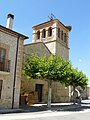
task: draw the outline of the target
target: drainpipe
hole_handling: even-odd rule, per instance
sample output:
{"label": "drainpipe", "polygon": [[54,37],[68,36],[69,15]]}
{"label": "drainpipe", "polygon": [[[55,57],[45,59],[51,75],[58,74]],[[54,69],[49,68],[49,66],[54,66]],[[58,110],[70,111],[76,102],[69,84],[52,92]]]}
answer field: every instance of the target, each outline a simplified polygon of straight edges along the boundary
{"label": "drainpipe", "polygon": [[18,52],[19,47],[19,43],[20,35],[19,37],[18,35],[17,42],[16,54],[15,65],[14,75],[13,88],[12,101],[12,110],[14,107],[14,101],[15,93],[15,89],[16,77],[17,64]]}

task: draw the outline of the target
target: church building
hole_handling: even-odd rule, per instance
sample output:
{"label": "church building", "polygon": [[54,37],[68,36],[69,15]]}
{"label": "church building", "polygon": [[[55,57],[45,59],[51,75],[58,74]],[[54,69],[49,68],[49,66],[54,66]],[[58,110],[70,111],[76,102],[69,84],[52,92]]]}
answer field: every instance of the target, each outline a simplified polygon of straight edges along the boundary
{"label": "church building", "polygon": [[[69,39],[69,33],[71,30],[71,26],[66,26],[61,22],[57,19],[50,19],[49,21],[36,25],[32,27],[33,31],[32,39],[32,43],[24,45],[24,56],[26,55],[37,54],[38,56],[42,56],[46,55],[48,57],[53,54],[64,58],[65,60],[69,60],[69,45],[68,47]],[[47,101],[48,91],[48,85],[47,81],[41,80],[40,79],[36,80],[31,80],[27,78],[23,77],[21,87],[21,95],[24,92],[32,94],[33,93],[38,92],[38,97],[35,98],[38,98],[38,102],[45,102]],[[66,87],[58,82],[53,82],[52,85],[52,102],[66,102],[70,101],[70,87]],[[34,95],[33,100],[35,97]]]}

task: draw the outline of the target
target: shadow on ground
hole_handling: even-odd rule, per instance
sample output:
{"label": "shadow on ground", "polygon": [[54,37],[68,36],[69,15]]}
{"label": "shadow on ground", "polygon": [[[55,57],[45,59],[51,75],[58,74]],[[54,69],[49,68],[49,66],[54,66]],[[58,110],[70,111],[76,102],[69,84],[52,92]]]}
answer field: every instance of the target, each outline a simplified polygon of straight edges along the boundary
{"label": "shadow on ground", "polygon": [[36,106],[31,106],[25,105],[21,105],[20,108],[23,109],[24,112],[37,112],[50,110],[53,111],[74,111],[72,112],[79,111],[84,111],[86,109],[90,109],[90,103],[82,103],[80,104],[75,104],[77,105],[72,104],[68,105],[51,105],[51,108],[48,108],[47,105],[38,106],[40,105]]}

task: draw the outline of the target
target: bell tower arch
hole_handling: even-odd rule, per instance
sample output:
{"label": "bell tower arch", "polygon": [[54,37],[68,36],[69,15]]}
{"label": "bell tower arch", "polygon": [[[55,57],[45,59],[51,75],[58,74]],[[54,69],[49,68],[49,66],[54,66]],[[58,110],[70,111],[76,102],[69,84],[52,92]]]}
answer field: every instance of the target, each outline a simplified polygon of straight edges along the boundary
{"label": "bell tower arch", "polygon": [[57,19],[51,19],[51,20],[37,25],[32,27],[33,31],[33,34],[32,43],[39,42],[43,42],[45,44],[52,54],[57,55],[66,59],[67,61],[69,58],[69,51],[68,40],[69,42],[68,37],[69,39],[68,34],[70,30],[71,32],[71,26],[66,26]]}

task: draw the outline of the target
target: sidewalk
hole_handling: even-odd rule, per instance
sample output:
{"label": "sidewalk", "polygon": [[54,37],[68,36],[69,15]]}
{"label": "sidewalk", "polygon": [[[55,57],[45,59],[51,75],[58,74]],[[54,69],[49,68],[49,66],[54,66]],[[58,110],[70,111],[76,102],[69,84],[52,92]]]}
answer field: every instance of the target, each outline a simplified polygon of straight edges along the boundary
{"label": "sidewalk", "polygon": [[51,104],[51,108],[48,108],[46,104],[35,104],[31,106],[25,105],[21,105],[19,109],[0,109],[0,114],[14,113],[18,113],[33,112],[48,111],[48,110],[55,111],[80,111],[84,109],[90,109],[90,100],[83,100],[80,106],[79,104],[73,105],[73,103],[53,103]]}

